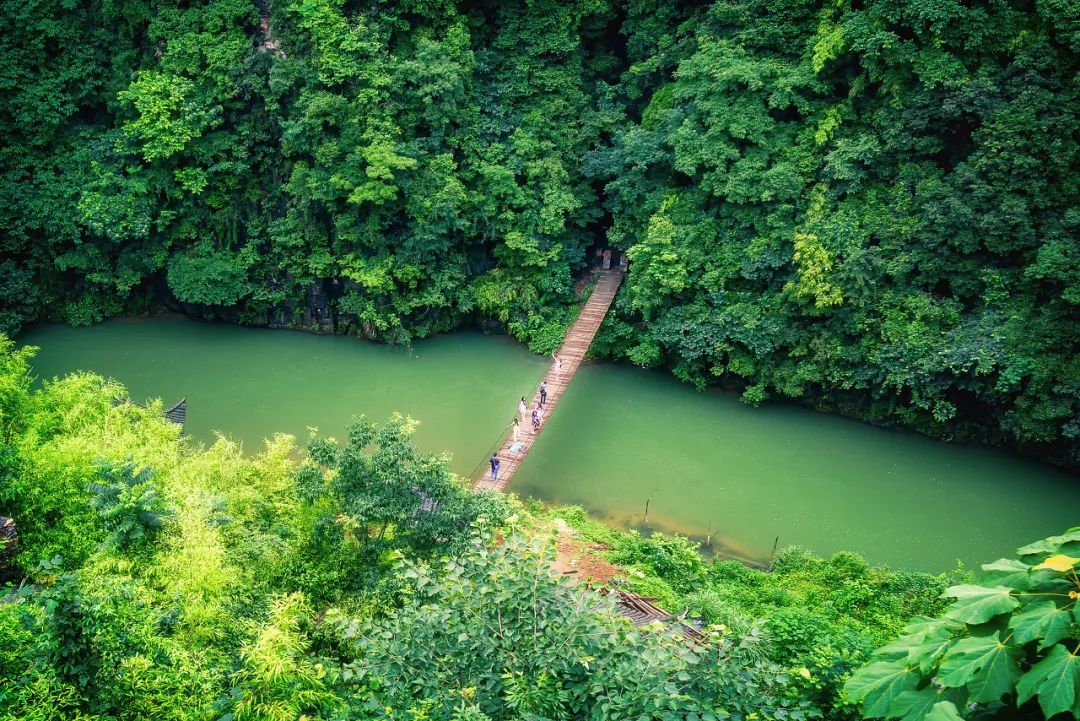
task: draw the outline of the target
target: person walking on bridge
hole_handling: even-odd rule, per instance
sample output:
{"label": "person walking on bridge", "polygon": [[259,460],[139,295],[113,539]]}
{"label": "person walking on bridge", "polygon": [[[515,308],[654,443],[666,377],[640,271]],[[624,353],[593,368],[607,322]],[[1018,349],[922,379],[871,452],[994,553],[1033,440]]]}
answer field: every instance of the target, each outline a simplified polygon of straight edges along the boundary
{"label": "person walking on bridge", "polygon": [[541,422],[540,414],[538,409],[534,408],[531,415],[531,419],[534,435],[538,432]]}
{"label": "person walking on bridge", "polygon": [[491,477],[493,481],[497,480],[497,479],[501,464],[500,460],[495,453],[493,454],[490,460],[491,473]]}
{"label": "person walking on bridge", "polygon": [[542,409],[546,402],[548,393],[546,381],[542,382],[539,388],[539,404]]}
{"label": "person walking on bridge", "polygon": [[526,419],[527,415],[528,407],[524,397],[521,397],[518,408],[520,413],[522,422]]}

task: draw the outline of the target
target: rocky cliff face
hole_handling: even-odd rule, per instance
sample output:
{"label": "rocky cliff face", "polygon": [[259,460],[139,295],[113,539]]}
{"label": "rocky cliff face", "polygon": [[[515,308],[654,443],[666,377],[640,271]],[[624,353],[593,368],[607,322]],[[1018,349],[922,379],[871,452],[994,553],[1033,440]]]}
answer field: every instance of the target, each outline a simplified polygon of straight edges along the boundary
{"label": "rocky cliff face", "polygon": [[222,306],[183,302],[177,299],[164,282],[155,283],[152,290],[157,305],[198,320],[231,322],[249,326],[294,329],[323,334],[345,334],[360,326],[358,319],[341,317],[335,307],[335,300],[342,294],[338,289],[343,287],[343,282],[337,278],[313,282],[299,299],[288,299],[260,311],[252,309],[250,305],[240,306]]}

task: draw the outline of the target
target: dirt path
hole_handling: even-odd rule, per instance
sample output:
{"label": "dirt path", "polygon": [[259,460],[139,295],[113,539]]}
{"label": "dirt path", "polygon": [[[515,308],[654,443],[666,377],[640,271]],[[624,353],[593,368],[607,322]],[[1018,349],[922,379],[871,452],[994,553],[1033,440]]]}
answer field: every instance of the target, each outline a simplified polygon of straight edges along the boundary
{"label": "dirt path", "polygon": [[558,534],[558,548],[556,558],[551,568],[559,574],[567,576],[575,583],[584,583],[595,586],[609,584],[612,579],[625,576],[621,570],[603,558],[602,553],[607,548],[600,544],[587,542],[579,538],[577,532],[573,529],[561,518],[555,518],[553,525]]}

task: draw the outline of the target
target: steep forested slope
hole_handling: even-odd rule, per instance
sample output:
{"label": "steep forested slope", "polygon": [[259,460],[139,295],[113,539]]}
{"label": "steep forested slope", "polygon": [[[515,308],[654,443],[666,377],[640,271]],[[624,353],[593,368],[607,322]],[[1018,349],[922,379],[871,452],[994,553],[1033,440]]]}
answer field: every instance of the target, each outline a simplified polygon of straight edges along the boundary
{"label": "steep forested slope", "polygon": [[633,266],[621,307],[624,322],[609,324],[609,349],[645,365],[672,363],[677,375],[700,384],[718,376],[741,378],[748,400],[779,396],[815,399],[870,418],[898,421],[931,432],[1053,446],[1076,462],[1080,384],[1077,324],[1080,308],[1077,124],[1078,16],[1075,4],[896,2],[834,3],[719,2],[658,27],[655,12],[627,20],[631,66],[614,92],[625,115],[613,123],[612,143],[588,155],[589,172],[606,178],[605,202],[615,220],[611,238],[629,248]]}
{"label": "steep forested slope", "polygon": [[7,143],[3,153],[5,283],[1,292],[7,329],[43,310],[71,323],[92,322],[166,287],[183,304],[241,320],[295,322],[310,293],[330,295],[342,317],[369,335],[394,341],[450,328],[474,310],[510,322],[527,339],[541,330],[549,308],[572,298],[570,268],[580,264],[592,236],[584,228],[598,212],[595,197],[580,171],[580,158],[596,141],[586,56],[580,39],[589,9],[470,3],[467,14],[449,4],[305,2],[275,3],[264,10],[247,0],[215,0],[198,7],[168,3],[155,7],[94,2],[73,13],[57,3],[29,7],[13,2],[4,7],[4,93],[12,99],[0,116]]}
{"label": "steep forested slope", "polygon": [[1080,234],[1077,133],[1080,14],[1075,3],[852,0],[848,2],[419,2],[318,0],[122,3],[0,2],[0,326],[10,331],[36,316],[81,323],[170,301],[192,313],[260,324],[312,324],[397,342],[489,317],[541,351],[557,344],[572,295],[572,275],[600,244],[630,251],[631,276],[596,349],[647,366],[666,366],[693,383],[727,382],[748,398],[794,397],[867,419],[910,426],[929,433],[1017,445],[1064,463],[1080,462]]}

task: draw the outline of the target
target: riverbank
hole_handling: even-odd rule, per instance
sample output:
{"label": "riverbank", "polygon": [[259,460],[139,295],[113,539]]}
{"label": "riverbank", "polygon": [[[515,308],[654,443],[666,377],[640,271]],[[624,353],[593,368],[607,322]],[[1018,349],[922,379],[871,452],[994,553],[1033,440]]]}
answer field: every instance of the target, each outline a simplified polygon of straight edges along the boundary
{"label": "riverbank", "polygon": [[846,679],[869,656],[870,650],[893,639],[914,615],[935,615],[946,605],[939,597],[948,585],[972,580],[972,573],[958,570],[940,574],[901,572],[870,564],[855,553],[840,553],[824,559],[798,547],[780,547],[766,568],[749,566],[737,560],[702,557],[697,544],[682,537],[659,533],[649,536],[615,529],[592,518],[579,507],[548,506],[532,501],[521,508],[524,529],[557,544],[552,570],[590,588],[617,588],[642,596],[669,612],[701,624],[711,624],[754,645],[760,657],[807,681],[807,694],[819,707],[835,709],[832,718],[859,718],[858,713],[843,700],[841,690]]}
{"label": "riverbank", "polygon": [[[945,405],[955,407],[948,419],[926,418],[925,409],[918,409],[911,398],[889,392],[877,397],[868,389],[830,388],[818,383],[791,396],[761,387],[748,392],[748,380],[735,373],[705,374],[698,372],[689,375],[673,360],[660,363],[659,356],[641,360],[626,344],[627,330],[633,326],[615,312],[615,316],[604,321],[588,358],[621,364],[634,363],[684,382],[699,390],[722,390],[741,395],[745,401],[766,406],[792,404],[826,414],[886,429],[918,434],[936,441],[993,448],[1072,473],[1080,472],[1080,459],[1065,442],[1019,442],[1001,430],[1001,421],[990,406],[958,391]],[[334,302],[341,289],[342,279],[312,285],[305,293],[303,302],[289,302],[280,307],[254,314],[241,308],[211,306],[177,301],[160,282],[155,288],[152,309],[145,317],[175,313],[200,322],[233,324],[239,327],[273,329],[353,338],[408,347],[429,337],[478,331],[487,334],[507,334],[539,355],[548,355],[557,348],[581,307],[596,276],[597,269],[578,270],[564,303],[548,310],[543,322],[515,323],[502,318],[460,314],[419,337],[391,337],[351,315],[337,311]]]}
{"label": "riverbank", "polygon": [[[915,434],[891,432],[788,405],[748,406],[729,393],[697,391],[664,375],[611,364],[588,364],[580,370],[510,491],[560,504],[580,505],[615,528],[642,527],[645,503],[650,502],[650,527],[700,538],[712,534],[714,546],[743,558],[766,562],[778,535],[781,545],[802,544],[824,555],[852,549],[891,567],[936,571],[1006,553],[1026,538],[1043,537],[1073,522],[1069,510],[1080,505],[1080,487],[1071,476],[990,449],[936,443]],[[276,431],[306,439],[309,426],[340,438],[350,417],[360,412],[379,420],[398,410],[421,420],[414,440],[423,450],[451,453],[451,469],[468,477],[515,414],[517,399],[533,387],[549,362],[504,336],[459,333],[416,342],[411,349],[374,344],[350,338],[199,323],[176,315],[145,319],[118,319],[86,328],[39,326],[20,338],[42,347],[33,367],[44,378],[86,368],[123,381],[132,399],[189,397],[187,429],[197,441],[213,442],[219,430],[256,453]],[[986,520],[1008,512],[1010,524],[986,524]],[[1040,498],[1058,499],[1049,508]]]}

